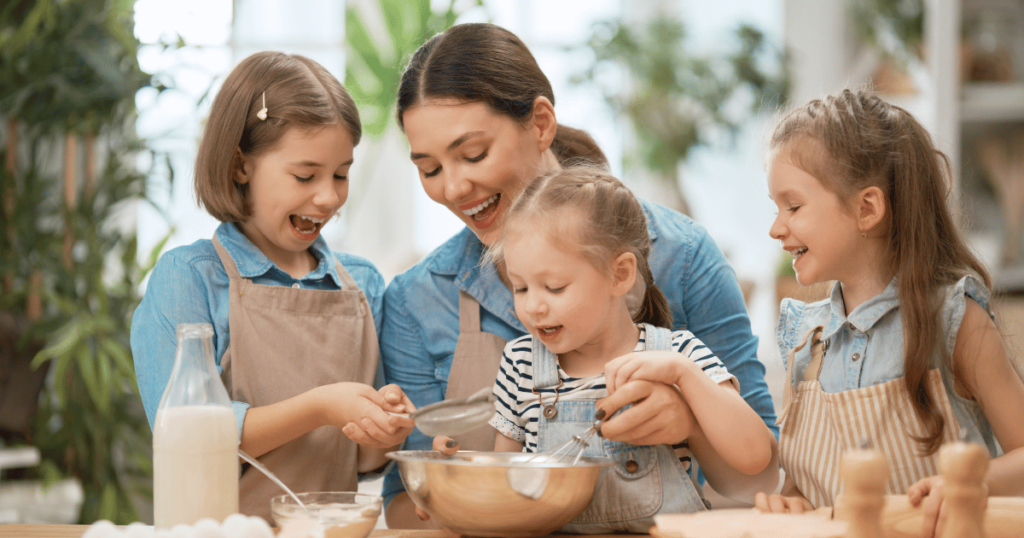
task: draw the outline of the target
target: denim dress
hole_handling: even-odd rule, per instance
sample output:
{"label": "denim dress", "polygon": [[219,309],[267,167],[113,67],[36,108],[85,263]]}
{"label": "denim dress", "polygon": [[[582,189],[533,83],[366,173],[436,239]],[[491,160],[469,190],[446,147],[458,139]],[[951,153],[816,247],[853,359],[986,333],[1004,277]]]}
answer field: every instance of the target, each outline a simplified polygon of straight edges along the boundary
{"label": "denim dress", "polygon": [[[616,460],[616,465],[602,469],[591,503],[579,516],[560,530],[564,532],[584,534],[601,534],[622,531],[633,533],[647,533],[654,524],[653,515],[660,513],[692,513],[708,509],[699,488],[669,445],[638,446],[597,437],[592,440],[583,453],[587,456],[606,457]],[[556,413],[550,420],[541,413],[538,433],[541,452],[552,451],[593,424],[597,399],[574,399],[554,402]],[[534,389],[551,388],[558,386],[557,356],[536,340],[534,351]],[[671,330],[646,325],[646,350],[671,350]]]}

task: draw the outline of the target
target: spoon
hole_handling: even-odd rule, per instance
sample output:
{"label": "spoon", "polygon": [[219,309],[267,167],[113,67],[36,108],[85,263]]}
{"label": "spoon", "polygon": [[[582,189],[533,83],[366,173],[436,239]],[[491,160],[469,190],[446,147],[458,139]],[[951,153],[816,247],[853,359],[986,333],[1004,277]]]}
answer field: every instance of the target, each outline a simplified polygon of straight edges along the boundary
{"label": "spoon", "polygon": [[486,387],[466,398],[454,398],[427,405],[408,414],[388,413],[393,415],[411,418],[416,422],[416,426],[421,432],[430,437],[445,436],[450,437],[471,430],[488,422],[495,412],[494,405],[496,399],[490,387]]}
{"label": "spoon", "polygon": [[292,490],[285,485],[279,478],[260,462],[240,449],[238,451],[239,456],[263,473],[285,491],[304,511],[307,516],[312,516],[307,508]]}

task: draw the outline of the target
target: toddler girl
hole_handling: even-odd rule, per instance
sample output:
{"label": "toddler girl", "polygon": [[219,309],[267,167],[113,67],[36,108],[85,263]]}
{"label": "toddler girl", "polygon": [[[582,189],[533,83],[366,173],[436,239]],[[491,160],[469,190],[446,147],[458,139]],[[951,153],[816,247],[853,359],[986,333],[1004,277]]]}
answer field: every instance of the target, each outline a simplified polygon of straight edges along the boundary
{"label": "toddler girl", "polygon": [[[412,405],[396,385],[374,390],[383,380],[377,344],[384,283],[374,265],[359,257],[330,250],[319,231],[340,210],[348,195],[348,174],[362,130],[354,102],[336,78],[317,63],[302,56],[263,51],[246,58],[229,74],[213,103],[197,157],[194,183],[199,203],[221,222],[214,237],[168,251],[156,263],[143,299],[133,317],[131,341],[139,387],[151,425],[175,360],[176,328],[180,323],[210,323],[214,329],[215,358],[235,408],[242,450],[259,459],[295,491],[356,490],[357,472],[369,472],[384,465],[383,449],[399,444],[413,428],[411,419],[387,415],[386,411],[412,411]],[[240,475],[240,511],[269,518],[269,498],[282,492],[255,469],[247,469]]]}
{"label": "toddler girl", "polygon": [[[705,455],[750,475],[763,471],[770,463],[774,436],[739,394],[736,381],[714,354],[687,330],[671,332],[671,315],[665,297],[655,285],[647,261],[650,243],[643,207],[622,183],[598,169],[577,168],[552,171],[533,182],[510,208],[501,239],[490,253],[500,269],[504,265],[514,297],[516,314],[530,333],[506,344],[494,390],[499,400],[492,424],[497,430],[495,451],[546,452],[577,435],[605,414],[596,401],[619,388],[634,370],[659,370],[653,377],[672,381],[692,410],[693,424],[688,444],[637,446],[595,438],[584,454],[614,458],[618,465],[603,470],[591,505],[562,531],[583,533],[648,532],[657,513],[693,512],[706,509],[689,455],[703,464]],[[626,297],[640,278],[645,289],[638,313],[631,317]],[[605,377],[608,364],[619,356],[623,375]]]}
{"label": "toddler girl", "polygon": [[891,473],[888,493],[909,493],[915,505],[927,493],[932,507],[926,526],[933,526],[941,495],[937,483],[936,451],[942,443],[963,438],[986,446],[993,459],[987,482],[992,495],[1024,495],[1024,385],[1008,359],[991,314],[989,274],[966,245],[947,206],[951,178],[948,159],[935,148],[928,133],[908,112],[867,93],[847,90],[803,106],[784,118],[771,136],[768,186],[779,213],[769,231],[795,259],[793,265],[801,285],[835,280],[830,299],[809,304],[787,299],[781,303],[777,337],[783,357],[788,357],[785,404],[780,413],[780,452],[786,479],[781,496],[758,495],[758,507],[775,511],[799,511],[833,504],[840,490],[838,464],[843,451],[867,441],[886,455]]}

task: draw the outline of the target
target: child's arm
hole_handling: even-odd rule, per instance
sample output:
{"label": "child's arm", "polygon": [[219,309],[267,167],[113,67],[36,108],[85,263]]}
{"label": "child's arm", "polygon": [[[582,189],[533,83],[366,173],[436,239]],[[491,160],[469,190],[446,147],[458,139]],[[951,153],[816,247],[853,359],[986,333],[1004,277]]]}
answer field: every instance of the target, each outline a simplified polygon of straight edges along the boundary
{"label": "child's arm", "polygon": [[524,444],[523,442],[516,441],[500,432],[496,432],[494,452],[522,452]]}
{"label": "child's arm", "polygon": [[[976,301],[968,300],[963,320],[958,331],[952,356],[955,375],[955,390],[960,394],[977,401],[992,428],[1005,454],[991,461],[986,482],[989,494],[995,496],[1024,496],[1024,421],[1024,384],[1008,358],[1001,335],[986,311]],[[924,532],[930,535],[941,518],[942,504],[942,476],[934,476],[922,480],[912,486],[907,493],[910,501],[915,507],[925,502]]]}
{"label": "child's arm", "polygon": [[672,351],[651,351],[633,353],[609,362],[605,368],[608,389],[611,394],[629,380],[644,380],[662,382],[676,386],[692,412],[697,424],[688,438],[691,449],[712,486],[724,495],[736,498],[750,498],[758,491],[774,490],[778,480],[777,445],[774,436],[761,419],[747,404],[731,382],[717,383],[702,371],[700,366],[688,357]]}
{"label": "child's arm", "polygon": [[795,513],[797,514],[814,510],[814,508],[811,504],[801,493],[790,476],[787,476],[780,493],[770,495],[764,492],[757,492],[754,498],[755,502],[755,508],[762,512],[769,513]]}
{"label": "child's arm", "polygon": [[[382,393],[396,391],[400,394],[400,389],[393,385],[386,386],[379,392],[365,384],[344,382],[321,386],[296,396],[271,405],[250,408],[245,417],[240,448],[255,458],[324,425],[332,425],[339,428],[354,441],[364,445],[380,449],[390,448],[401,442],[412,430],[414,423],[411,419],[387,414],[386,409],[401,413],[414,408],[402,394],[399,398],[401,404],[387,403]],[[383,451],[378,458],[361,459],[360,472],[369,472],[384,464]]]}

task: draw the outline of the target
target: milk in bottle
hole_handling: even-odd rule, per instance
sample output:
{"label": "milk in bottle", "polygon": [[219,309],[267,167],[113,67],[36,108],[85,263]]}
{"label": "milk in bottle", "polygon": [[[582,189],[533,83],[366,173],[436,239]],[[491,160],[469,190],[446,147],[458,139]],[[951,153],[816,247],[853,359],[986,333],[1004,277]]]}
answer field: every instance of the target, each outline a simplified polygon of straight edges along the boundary
{"label": "milk in bottle", "polygon": [[154,426],[153,450],[154,456],[154,523],[157,528],[169,528],[179,524],[192,524],[204,517],[220,521],[238,510],[239,459],[237,454],[239,441],[235,418],[230,399],[216,369],[212,343],[213,330],[209,324],[180,324],[177,329],[177,349],[173,371],[160,403]]}

